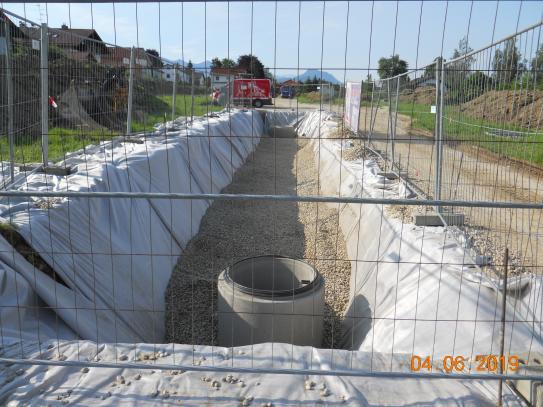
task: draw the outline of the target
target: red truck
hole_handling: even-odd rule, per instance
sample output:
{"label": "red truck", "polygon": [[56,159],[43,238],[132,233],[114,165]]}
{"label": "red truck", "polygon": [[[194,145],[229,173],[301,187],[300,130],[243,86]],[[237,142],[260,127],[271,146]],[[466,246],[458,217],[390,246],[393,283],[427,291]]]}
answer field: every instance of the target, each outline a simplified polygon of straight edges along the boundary
{"label": "red truck", "polygon": [[233,84],[233,103],[237,105],[251,105],[257,108],[259,108],[265,105],[272,105],[271,82],[269,79],[234,79]]}

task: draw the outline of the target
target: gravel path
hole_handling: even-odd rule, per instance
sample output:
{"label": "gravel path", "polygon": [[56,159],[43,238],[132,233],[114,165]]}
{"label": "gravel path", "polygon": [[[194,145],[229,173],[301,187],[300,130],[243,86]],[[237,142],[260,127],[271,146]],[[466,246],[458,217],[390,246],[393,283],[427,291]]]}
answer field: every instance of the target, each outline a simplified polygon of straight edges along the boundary
{"label": "gravel path", "polygon": [[[326,204],[286,202],[238,202],[216,201],[208,210],[202,221],[199,232],[189,243],[172,275],[166,296],[166,326],[168,342],[217,345],[216,294],[216,281],[219,274],[226,266],[242,258],[267,254],[275,254],[304,259],[318,269],[325,279],[325,321],[323,347],[337,347],[341,334],[341,321],[347,306],[349,293],[350,263],[347,259],[345,244],[338,223],[338,210]],[[317,170],[314,160],[313,149],[306,139],[264,137],[254,153],[243,167],[238,170],[232,183],[225,189],[225,193],[287,194],[314,195],[318,193]]]}
{"label": "gravel path", "polygon": [[[456,146],[451,143],[444,146],[442,190],[442,199],[523,202],[540,202],[543,198],[543,177],[527,168],[513,164],[483,149],[463,144]],[[456,208],[466,215],[466,223],[464,229],[473,241],[473,245],[478,252],[491,258],[490,269],[503,263],[505,248],[509,248],[509,274],[528,272],[536,274],[542,273],[543,257],[543,241],[540,237],[540,230],[543,223],[541,210],[533,210],[478,208]],[[435,176],[435,157],[432,141],[422,131],[410,129],[410,119],[403,115],[398,115],[397,136],[414,142],[396,142],[395,153],[403,168],[407,169],[410,181],[431,196],[434,190]],[[382,107],[377,113],[372,144],[386,153],[390,153],[391,144],[386,141],[388,118],[388,110]],[[361,108],[360,129],[368,128],[369,109]],[[496,267],[497,272],[501,272],[501,267]]]}

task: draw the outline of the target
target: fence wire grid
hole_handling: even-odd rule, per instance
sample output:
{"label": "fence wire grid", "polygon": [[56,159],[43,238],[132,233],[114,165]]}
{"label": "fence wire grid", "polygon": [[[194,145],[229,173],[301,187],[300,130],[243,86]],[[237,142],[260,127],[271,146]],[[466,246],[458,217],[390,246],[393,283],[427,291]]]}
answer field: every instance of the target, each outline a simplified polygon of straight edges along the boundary
{"label": "fence wire grid", "polygon": [[[7,367],[5,386],[27,373],[7,371],[22,364],[88,368],[113,368],[230,374],[221,383],[204,375],[201,380],[218,390],[227,383],[246,386],[235,374],[288,374],[302,377],[345,376],[396,379],[475,379],[501,386],[492,398],[535,402],[541,382],[543,291],[541,261],[543,71],[542,21],[473,51],[469,46],[470,12],[467,32],[451,59],[446,57],[442,41],[435,60],[419,66],[419,42],[416,46],[416,66],[396,75],[402,49],[397,45],[399,2],[395,5],[394,47],[389,71],[370,58],[367,66],[347,65],[357,2],[290,2],[297,44],[296,67],[278,61],[277,31],[283,2],[269,2],[273,31],[273,66],[250,57],[262,47],[254,33],[256,2],[169,4],[180,14],[178,60],[163,58],[160,30],[156,51],[138,44],[105,43],[96,28],[51,27],[0,8],[0,154],[1,172],[0,209],[0,363]],[[203,4],[204,12],[226,6],[227,44],[222,61],[207,53],[207,38],[203,65],[190,63],[185,8]],[[300,39],[307,28],[301,14],[318,5],[321,12],[314,46],[320,66],[305,61]],[[232,49],[241,49],[229,33],[237,6],[251,11],[244,59],[235,60]],[[336,24],[345,31],[336,45],[344,55],[335,68],[324,65],[326,31]],[[367,54],[380,45],[374,35],[377,2],[371,2]],[[322,387],[316,398],[349,400]],[[425,2],[417,5],[419,37]],[[520,383],[524,379],[535,383],[527,393]],[[305,390],[315,390],[316,382],[304,381]],[[203,31],[207,37],[210,23],[205,13]],[[9,400],[10,392],[0,392],[0,400]],[[447,2],[442,37],[447,27]]]}

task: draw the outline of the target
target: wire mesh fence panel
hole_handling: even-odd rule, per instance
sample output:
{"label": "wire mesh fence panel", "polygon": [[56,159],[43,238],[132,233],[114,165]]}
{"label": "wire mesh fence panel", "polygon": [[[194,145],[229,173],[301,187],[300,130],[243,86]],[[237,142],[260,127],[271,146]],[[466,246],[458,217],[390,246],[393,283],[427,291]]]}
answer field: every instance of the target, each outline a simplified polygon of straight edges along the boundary
{"label": "wire mesh fence panel", "polygon": [[[40,29],[39,25],[29,26],[16,18],[12,20],[3,15],[1,24],[3,36],[2,71],[2,146],[1,159],[2,163],[2,185],[12,182],[19,170],[13,163],[25,164],[35,159],[41,160],[41,133],[40,96]],[[38,34],[34,37],[30,37],[27,33],[31,29]]]}
{"label": "wire mesh fence panel", "polygon": [[[406,404],[436,404],[444,400],[489,406],[502,397],[495,381],[542,380],[541,293],[543,282],[538,267],[542,202],[539,183],[541,23],[477,51],[465,51],[450,61],[439,58],[396,75],[394,51],[388,73],[372,61],[348,63],[351,36],[353,9],[373,19],[366,25],[373,39],[374,3],[305,2],[157,3],[159,42],[137,37],[135,44],[117,44],[117,20],[113,19],[114,44],[103,41],[96,30],[38,24],[3,9],[0,14],[0,160],[3,177],[0,204],[0,363],[7,366],[0,373],[0,402],[37,398],[86,404],[88,393],[72,390],[75,374],[80,386],[95,390],[101,399],[158,401],[157,397],[196,404],[279,403],[356,403],[368,394],[368,403],[396,405],[406,385]],[[38,365],[56,365],[63,376],[60,387],[43,378],[46,370]],[[249,23],[248,34],[230,26],[232,10],[238,10]],[[303,30],[311,28],[307,48],[321,42],[320,55],[304,55]],[[283,46],[277,45],[277,21],[289,20]],[[292,54],[297,47],[297,66],[278,63],[278,53]],[[334,30],[341,32],[330,40],[331,68],[325,68],[325,43]],[[203,63],[185,62],[186,48],[203,54]],[[45,389],[22,395],[16,389],[24,381]],[[181,16],[179,26],[161,24],[165,12]],[[181,30],[181,43],[162,44],[174,30]],[[506,383],[504,394],[517,406],[514,384]],[[210,23],[218,26],[227,25],[215,38],[207,38]],[[209,58],[222,40],[227,58]],[[182,42],[185,24],[200,28],[190,30],[190,47]],[[257,45],[268,63],[255,67]],[[327,376],[353,376],[352,382],[338,381]],[[385,380],[375,392],[367,382]],[[398,14],[402,5],[388,4]],[[327,69],[344,81],[325,75]],[[241,54],[235,61],[230,46]],[[20,363],[37,366],[18,370]],[[359,54],[359,42],[350,47]]]}
{"label": "wire mesh fence panel", "polygon": [[364,131],[374,148],[386,158],[387,171],[394,172],[398,175],[408,177],[413,184],[423,193],[427,196],[434,196],[435,174],[435,164],[434,155],[436,120],[436,92],[435,63],[391,78],[374,82],[371,88],[366,84],[367,94],[361,105],[361,112],[360,121],[364,120]]}
{"label": "wire mesh fence panel", "polygon": [[119,48],[102,43],[94,30],[72,29],[65,25],[57,29],[48,27],[48,87],[49,103],[48,116],[49,130],[48,134],[49,160],[54,163],[65,159],[68,154],[85,148],[90,145],[106,142],[123,133],[126,121],[126,69],[116,64],[119,57]]}
{"label": "wire mesh fence panel", "polygon": [[[442,104],[442,128],[443,146],[441,196],[445,199],[504,200],[515,202],[532,202],[537,201],[540,187],[539,150],[541,142],[541,124],[542,112],[539,103],[539,90],[538,82],[541,26],[536,26],[475,52],[470,52],[444,64]],[[515,272],[530,270],[537,273],[540,265],[539,257],[540,233],[537,214],[520,211],[498,211],[482,208],[466,211],[466,227],[477,248],[484,252],[490,252],[499,258],[507,246],[516,267]]]}

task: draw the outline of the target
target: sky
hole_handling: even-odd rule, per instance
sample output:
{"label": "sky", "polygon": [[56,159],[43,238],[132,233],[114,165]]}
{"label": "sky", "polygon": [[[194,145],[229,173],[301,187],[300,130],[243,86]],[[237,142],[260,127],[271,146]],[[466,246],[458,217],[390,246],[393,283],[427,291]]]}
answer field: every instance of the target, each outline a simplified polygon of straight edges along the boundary
{"label": "sky", "polygon": [[123,46],[136,46],[157,49],[163,57],[173,60],[181,59],[201,62],[215,57],[236,59],[241,54],[253,53],[277,76],[287,76],[310,69],[324,69],[340,80],[361,80],[371,71],[375,78],[378,58],[395,53],[408,62],[409,68],[419,68],[433,61],[436,56],[450,57],[462,37],[467,36],[470,48],[477,49],[542,20],[543,16],[543,2],[539,1],[423,1],[396,1],[254,2],[124,3],[47,3],[7,3],[3,5],[6,9],[36,22],[46,22],[52,27],[59,27],[64,23],[73,28],[95,28],[104,41]]}

